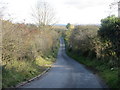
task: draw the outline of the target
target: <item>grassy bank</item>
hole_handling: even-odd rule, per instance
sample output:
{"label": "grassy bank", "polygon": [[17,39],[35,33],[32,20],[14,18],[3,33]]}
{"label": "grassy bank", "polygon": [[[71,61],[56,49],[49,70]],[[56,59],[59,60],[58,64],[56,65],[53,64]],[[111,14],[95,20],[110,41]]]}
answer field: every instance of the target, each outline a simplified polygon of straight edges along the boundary
{"label": "grassy bank", "polygon": [[118,68],[111,68],[105,63],[104,63],[101,61],[98,62],[98,60],[93,60],[85,57],[79,56],[70,52],[67,51],[67,54],[71,57],[73,58],[80,63],[84,64],[86,66],[96,72],[105,82],[110,88],[120,88],[118,81]]}
{"label": "grassy bank", "polygon": [[[28,80],[38,75],[44,71],[47,67],[51,67],[50,66],[53,62],[53,61],[49,59],[50,60],[45,60],[44,58],[40,57],[38,58],[33,62],[25,61],[19,61],[15,60],[17,61],[14,60],[14,64],[13,62],[12,67],[11,66],[7,66],[5,71],[3,71],[3,83],[4,81],[3,86],[4,87],[8,87],[16,85],[21,82]],[[41,64],[43,65],[40,65]]]}
{"label": "grassy bank", "polygon": [[31,61],[27,60],[28,61],[22,60],[24,61],[13,60],[13,63],[12,61],[10,62],[9,63],[7,66],[3,66],[3,70],[2,75],[3,75],[2,80],[3,83],[2,84],[3,89],[5,87],[9,87],[17,85],[17,84],[30,79],[42,73],[46,68],[51,67],[51,66],[55,61],[57,53],[57,52],[57,48],[55,53],[56,53],[53,57],[53,55],[48,55],[50,56],[44,57],[38,56],[35,60]]}

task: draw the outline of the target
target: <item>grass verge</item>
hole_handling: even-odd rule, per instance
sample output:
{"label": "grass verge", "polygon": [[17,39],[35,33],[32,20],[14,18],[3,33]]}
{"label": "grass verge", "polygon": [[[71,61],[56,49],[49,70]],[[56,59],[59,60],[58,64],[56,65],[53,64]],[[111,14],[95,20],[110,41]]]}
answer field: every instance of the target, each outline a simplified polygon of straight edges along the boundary
{"label": "grass verge", "polygon": [[13,60],[15,61],[10,63],[12,64],[8,64],[4,69],[3,67],[2,77],[3,75],[2,80],[2,87],[4,88],[13,86],[17,85],[17,84],[30,79],[40,74],[45,70],[47,69],[45,68],[51,67],[51,66],[55,60],[55,58],[53,57],[47,58],[43,58],[40,56],[38,57],[37,57],[35,61],[23,61]]}
{"label": "grass verge", "polygon": [[110,68],[108,64],[107,66],[107,64],[102,62],[103,61],[99,61],[94,59],[92,60],[88,58],[81,56],[79,56],[67,51],[67,55],[73,58],[80,63],[83,64],[94,71],[95,72],[103,79],[110,89],[111,88],[120,88],[118,74],[118,68]]}
{"label": "grass verge", "polygon": [[35,60],[13,60],[8,62],[6,66],[2,66],[2,88],[5,88],[13,86],[13,87],[20,83],[28,80],[36,76],[37,76],[47,69],[48,67],[52,67],[50,66],[55,62],[58,50],[59,47],[58,46],[55,50],[54,48],[54,53],[50,52],[52,53],[48,53],[48,55],[41,56],[37,56]]}

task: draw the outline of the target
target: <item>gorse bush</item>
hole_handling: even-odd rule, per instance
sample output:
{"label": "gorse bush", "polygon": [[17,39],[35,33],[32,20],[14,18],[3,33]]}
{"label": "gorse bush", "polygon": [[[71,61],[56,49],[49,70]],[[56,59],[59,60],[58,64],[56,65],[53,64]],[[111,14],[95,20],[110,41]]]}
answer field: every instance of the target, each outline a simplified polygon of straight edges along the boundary
{"label": "gorse bush", "polygon": [[59,36],[60,36],[58,32],[54,30],[38,30],[38,28],[34,25],[24,24],[13,24],[12,22],[8,21],[4,21],[2,20],[2,41],[2,62],[3,74],[3,87],[10,87],[11,85],[15,85],[20,82],[23,81],[27,80],[39,74],[46,68],[53,63],[57,54],[57,52],[59,44]]}
{"label": "gorse bush", "polygon": [[118,64],[118,60],[120,60],[120,54],[119,56],[120,50],[120,46],[119,48],[120,44],[120,19],[114,16],[109,17],[111,16],[107,17],[107,18],[101,20],[101,25],[100,29],[98,33],[100,37],[100,39],[104,46],[103,50],[102,50],[104,55],[104,59],[106,57],[108,58],[110,63],[114,65],[114,64],[116,65]]}

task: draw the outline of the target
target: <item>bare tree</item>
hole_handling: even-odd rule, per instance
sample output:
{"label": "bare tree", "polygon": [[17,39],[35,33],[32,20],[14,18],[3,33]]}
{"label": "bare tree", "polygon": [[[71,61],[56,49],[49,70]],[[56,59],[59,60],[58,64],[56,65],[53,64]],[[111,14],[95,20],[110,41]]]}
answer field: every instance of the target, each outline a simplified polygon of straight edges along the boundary
{"label": "bare tree", "polygon": [[116,11],[118,11],[118,17],[120,17],[119,13],[120,11],[119,6],[120,8],[120,0],[114,0],[114,2],[113,2],[109,5],[110,9],[109,16],[113,15],[115,12]]}
{"label": "bare tree", "polygon": [[35,22],[39,28],[42,27],[54,25],[56,23],[55,18],[55,13],[53,9],[52,10],[52,6],[51,8],[50,5],[46,2],[41,2],[40,4],[39,2],[35,8],[34,10],[33,8],[32,16]]}
{"label": "bare tree", "polygon": [[120,0],[118,3],[118,16],[120,19]]}

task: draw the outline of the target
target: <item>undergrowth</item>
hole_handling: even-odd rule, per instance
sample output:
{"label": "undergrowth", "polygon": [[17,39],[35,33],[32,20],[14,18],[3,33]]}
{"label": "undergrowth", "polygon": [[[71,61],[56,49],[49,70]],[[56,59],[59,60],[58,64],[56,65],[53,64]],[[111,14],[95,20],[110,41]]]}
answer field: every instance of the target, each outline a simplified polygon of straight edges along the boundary
{"label": "undergrowth", "polygon": [[108,67],[110,66],[106,64],[108,63],[103,63],[102,61],[94,60],[96,59],[93,60],[86,57],[76,55],[75,53],[73,54],[72,52],[68,52],[67,50],[67,54],[71,57],[73,58],[80,63],[81,63],[88,67],[88,68],[92,68],[93,70],[94,71],[103,79],[110,89],[111,88],[120,88],[119,84],[118,69],[119,68],[114,68]]}

